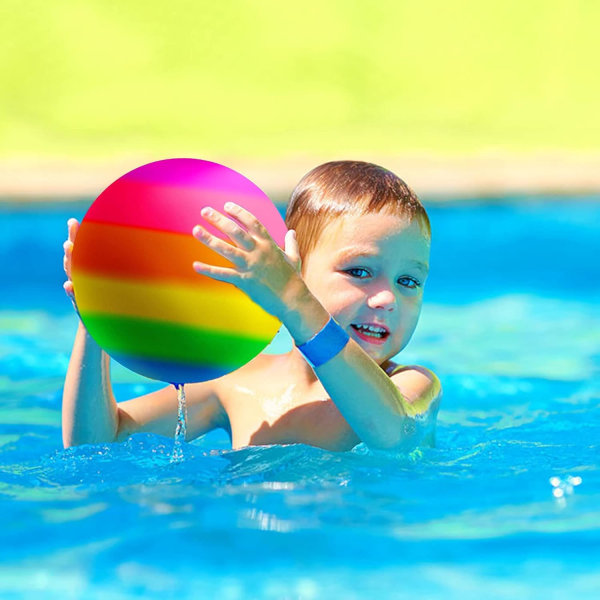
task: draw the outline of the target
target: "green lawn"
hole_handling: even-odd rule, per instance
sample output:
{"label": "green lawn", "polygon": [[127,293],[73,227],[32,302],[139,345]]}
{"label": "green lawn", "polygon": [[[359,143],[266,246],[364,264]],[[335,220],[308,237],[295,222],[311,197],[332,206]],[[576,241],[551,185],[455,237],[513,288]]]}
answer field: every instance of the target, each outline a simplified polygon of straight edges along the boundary
{"label": "green lawn", "polygon": [[31,155],[98,158],[142,152],[170,156],[184,155],[265,157],[350,152],[402,153],[415,152],[462,154],[486,149],[511,151],[560,150],[588,151],[598,149],[600,137],[600,80],[598,76],[600,3],[592,0],[419,1],[285,0],[224,1],[82,0],[3,0],[0,17],[0,158]]}

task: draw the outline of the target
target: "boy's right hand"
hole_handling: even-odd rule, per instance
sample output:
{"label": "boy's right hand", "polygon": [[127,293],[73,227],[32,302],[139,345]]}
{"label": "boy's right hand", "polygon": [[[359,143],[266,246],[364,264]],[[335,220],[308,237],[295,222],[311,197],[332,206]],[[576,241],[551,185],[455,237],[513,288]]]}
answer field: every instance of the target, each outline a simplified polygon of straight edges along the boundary
{"label": "boy's right hand", "polygon": [[67,221],[68,229],[68,238],[63,245],[64,251],[63,266],[68,279],[64,282],[63,287],[73,304],[75,310],[80,317],[76,302],[72,279],[71,278],[71,265],[74,242],[80,225],[76,219],[72,218]]}

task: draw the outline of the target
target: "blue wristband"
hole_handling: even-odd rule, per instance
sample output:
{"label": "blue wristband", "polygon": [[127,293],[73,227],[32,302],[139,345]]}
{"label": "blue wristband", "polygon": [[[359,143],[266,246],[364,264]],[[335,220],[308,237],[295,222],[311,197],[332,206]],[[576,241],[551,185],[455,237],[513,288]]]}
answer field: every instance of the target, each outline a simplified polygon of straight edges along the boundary
{"label": "blue wristband", "polygon": [[304,356],[312,366],[317,367],[325,363],[335,356],[345,347],[349,340],[349,336],[335,321],[331,316],[326,325],[310,339],[302,345],[297,346]]}

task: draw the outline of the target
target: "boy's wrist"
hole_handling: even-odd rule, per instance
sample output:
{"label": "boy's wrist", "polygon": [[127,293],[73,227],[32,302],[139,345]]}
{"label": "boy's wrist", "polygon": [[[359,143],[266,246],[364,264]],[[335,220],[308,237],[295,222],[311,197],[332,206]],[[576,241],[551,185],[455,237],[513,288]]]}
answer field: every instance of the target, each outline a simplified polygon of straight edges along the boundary
{"label": "boy's wrist", "polygon": [[82,320],[80,319],[78,327],[77,335],[81,337],[86,348],[88,352],[96,352],[103,353],[102,349],[95,339],[94,339],[85,326]]}
{"label": "boy's wrist", "polygon": [[330,317],[328,312],[310,291],[302,278],[298,277],[292,284],[287,291],[288,298],[284,298],[284,311],[280,319],[298,346],[305,343],[324,327]]}
{"label": "boy's wrist", "polygon": [[326,325],[306,342],[296,346],[313,368],[318,367],[326,363],[342,351],[349,341],[349,336],[331,316]]}

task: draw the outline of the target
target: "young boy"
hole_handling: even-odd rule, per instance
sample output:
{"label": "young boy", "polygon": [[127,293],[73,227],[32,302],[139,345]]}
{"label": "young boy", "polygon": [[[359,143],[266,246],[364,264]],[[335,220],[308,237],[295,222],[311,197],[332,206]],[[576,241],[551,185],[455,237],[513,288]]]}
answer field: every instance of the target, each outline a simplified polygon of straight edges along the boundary
{"label": "young boy", "polygon": [[[418,321],[429,261],[430,227],[425,210],[409,187],[393,173],[373,164],[356,161],[338,161],[324,164],[310,171],[296,186],[287,209],[285,253],[278,247],[255,217],[239,206],[226,204],[225,214],[204,208],[201,216],[225,233],[232,243],[224,242],[197,225],[192,234],[200,241],[229,260],[235,267],[225,268],[194,262],[197,273],[234,284],[286,326],[296,344],[289,353],[277,355],[260,354],[246,365],[216,380],[186,385],[188,441],[219,427],[229,432],[233,449],[251,445],[304,443],[336,451],[348,451],[362,441],[372,449],[408,449],[419,443],[431,443],[442,392],[435,374],[422,367],[396,365],[390,360],[408,344]],[[65,382],[63,401],[63,446],[120,441],[137,432],[151,432],[173,437],[177,418],[177,393],[173,386],[117,404],[111,390],[108,356],[99,348],[80,322]],[[66,293],[76,302],[70,275],[71,256],[79,223],[69,220],[69,239],[65,244]],[[246,232],[230,216],[244,224]]]}

